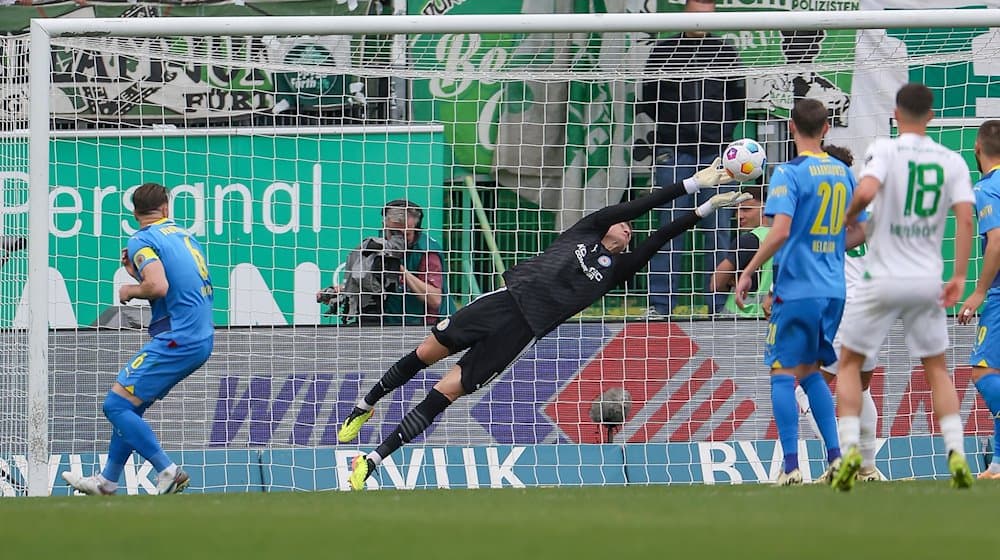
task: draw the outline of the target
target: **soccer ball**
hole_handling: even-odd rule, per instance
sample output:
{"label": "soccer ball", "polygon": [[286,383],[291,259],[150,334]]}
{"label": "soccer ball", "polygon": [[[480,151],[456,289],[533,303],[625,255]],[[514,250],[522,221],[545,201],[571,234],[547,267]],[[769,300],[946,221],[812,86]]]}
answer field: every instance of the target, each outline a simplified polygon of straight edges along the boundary
{"label": "soccer ball", "polygon": [[723,152],[722,159],[724,168],[731,177],[740,182],[753,181],[762,175],[766,163],[766,159],[763,147],[756,141],[752,139],[739,139],[729,144]]}

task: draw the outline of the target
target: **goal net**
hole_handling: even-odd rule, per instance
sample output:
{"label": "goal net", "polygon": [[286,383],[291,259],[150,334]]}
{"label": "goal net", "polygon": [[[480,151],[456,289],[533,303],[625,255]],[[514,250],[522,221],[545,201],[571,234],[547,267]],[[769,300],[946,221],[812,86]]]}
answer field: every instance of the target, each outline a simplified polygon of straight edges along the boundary
{"label": "goal net", "polygon": [[[928,133],[966,158],[973,181],[979,178],[972,147],[979,123],[1000,116],[1000,19],[993,10],[781,13],[783,32],[759,13],[303,18],[168,18],[36,20],[34,46],[26,36],[0,38],[6,57],[0,149],[3,362],[0,383],[0,494],[69,494],[59,472],[97,473],[106,461],[110,428],[100,407],[117,374],[148,338],[149,306],[144,302],[118,303],[118,287],[132,281],[120,265],[121,251],[137,228],[129,198],[137,185],[153,180],[171,189],[170,216],[203,244],[214,287],[215,351],[208,363],[145,413],[167,452],[192,475],[192,491],[346,490],[350,459],[377,446],[456,360],[434,364],[383,400],[355,443],[337,443],[336,432],[351,408],[393,363],[420,343],[432,323],[503,284],[502,272],[545,249],[561,231],[600,207],[639,197],[717,156],[730,138],[755,137],[767,151],[768,173],[754,185],[765,192],[771,169],[795,155],[786,123],[794,99],[813,96],[827,104],[831,126],[827,140],[853,151],[856,171],[871,140],[896,133],[891,119],[895,91],[907,81],[922,81],[934,89],[937,116]],[[441,488],[592,484],[766,482],[778,475],[782,455],[771,413],[768,373],[762,362],[767,322],[731,312],[724,273],[713,293],[715,263],[739,256],[726,250],[761,219],[748,210],[728,213],[667,245],[647,269],[545,337],[490,384],[453,404],[422,437],[388,459],[369,483],[371,488]],[[889,478],[934,478],[948,475],[927,385],[916,362],[908,358],[901,330],[894,330],[881,351],[872,391],[879,411],[877,467]],[[993,425],[965,366],[976,331],[948,321],[969,461],[978,472]],[[127,463],[120,492],[153,493],[155,470],[136,454]],[[803,420],[800,452],[807,479],[824,471],[823,444]],[[633,224],[640,242],[670,214],[665,210],[638,217]],[[395,246],[389,220],[408,222],[407,246]],[[40,229],[28,229],[31,202],[48,211]],[[30,48],[49,72],[27,74]],[[43,414],[47,435],[39,437],[28,410]],[[678,31],[712,30],[712,36],[671,39]],[[953,255],[950,230],[943,251],[948,275]],[[37,313],[46,313],[49,329],[29,326]],[[28,234],[48,240],[23,250]]]}

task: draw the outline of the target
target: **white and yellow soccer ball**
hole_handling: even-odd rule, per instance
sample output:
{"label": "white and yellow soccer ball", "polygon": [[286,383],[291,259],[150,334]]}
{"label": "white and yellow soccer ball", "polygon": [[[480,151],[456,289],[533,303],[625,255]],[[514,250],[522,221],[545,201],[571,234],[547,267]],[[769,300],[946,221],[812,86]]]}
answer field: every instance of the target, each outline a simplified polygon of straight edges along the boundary
{"label": "white and yellow soccer ball", "polygon": [[763,146],[753,139],[746,138],[737,140],[728,145],[723,152],[722,157],[723,166],[729,175],[739,182],[753,181],[762,175],[766,162]]}

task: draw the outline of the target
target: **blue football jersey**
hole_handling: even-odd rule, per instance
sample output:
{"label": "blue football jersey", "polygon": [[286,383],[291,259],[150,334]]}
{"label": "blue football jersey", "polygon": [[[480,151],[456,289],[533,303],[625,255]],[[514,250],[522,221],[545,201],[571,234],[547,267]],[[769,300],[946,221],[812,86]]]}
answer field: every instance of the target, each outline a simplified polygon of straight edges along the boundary
{"label": "blue football jersey", "polygon": [[[987,234],[990,230],[1000,227],[1000,168],[995,167],[983,176],[974,187],[978,220],[978,231],[982,238],[982,247],[984,255],[988,242]],[[1000,294],[1000,274],[992,282],[987,295],[991,297]]]}
{"label": "blue football jersey", "polygon": [[789,237],[774,257],[777,271],[773,282],[775,297],[785,300],[809,298],[844,298],[845,218],[856,184],[853,174],[844,163],[824,153],[802,152],[799,156],[777,168],[771,179],[764,214],[771,217],[784,213],[792,218]]}
{"label": "blue football jersey", "polygon": [[127,245],[128,257],[135,265],[141,277],[143,269],[156,260],[162,263],[169,286],[166,296],[152,301],[152,314],[149,332],[151,336],[173,340],[180,344],[203,340],[215,334],[212,317],[213,297],[213,287],[202,248],[198,241],[184,229],[167,219],[163,219],[141,229],[132,236]]}

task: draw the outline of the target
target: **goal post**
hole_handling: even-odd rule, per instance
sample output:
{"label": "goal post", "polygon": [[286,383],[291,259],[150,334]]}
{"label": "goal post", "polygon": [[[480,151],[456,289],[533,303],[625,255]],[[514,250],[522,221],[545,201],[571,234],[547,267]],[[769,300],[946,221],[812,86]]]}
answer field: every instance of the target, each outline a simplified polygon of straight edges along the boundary
{"label": "goal post", "polygon": [[[583,214],[646,193],[678,151],[663,150],[642,84],[657,80],[745,79],[747,116],[735,122],[737,135],[758,138],[774,166],[791,153],[784,127],[794,97],[817,96],[831,109],[831,142],[848,144],[858,161],[873,137],[891,134],[892,87],[924,78],[938,95],[941,141],[971,161],[970,129],[986,118],[1000,118],[1000,9],[816,12],[606,13],[329,17],[34,19],[30,27],[29,84],[0,83],[10,114],[0,117],[0,141],[29,155],[10,172],[28,193],[18,195],[10,178],[0,185],[3,234],[24,220],[28,250],[13,255],[2,281],[6,306],[0,330],[12,339],[27,332],[26,351],[2,372],[0,424],[25,431],[0,435],[0,494],[69,494],[57,473],[68,470],[90,475],[106,462],[108,427],[99,405],[121,366],[146,339],[137,329],[149,307],[117,305],[120,251],[133,231],[129,190],[149,179],[171,187],[171,215],[203,243],[215,287],[216,351],[209,363],[146,414],[169,453],[192,472],[193,491],[344,490],[350,456],[375,447],[457,358],[434,365],[379,405],[377,414],[353,444],[336,443],[337,424],[383,372],[427,335],[433,313],[401,303],[391,324],[348,326],[350,319],[315,302],[316,291],[346,278],[344,262],[363,239],[382,236],[386,203],[403,198],[422,208],[418,225],[426,242],[406,270],[423,266],[425,253],[440,252],[445,306],[456,307],[500,286],[498,272],[540,251]],[[384,465],[372,487],[411,488],[650,483],[721,483],[771,480],[780,463],[762,357],[766,322],[709,311],[705,263],[716,258],[698,232],[663,253],[679,262],[672,319],[646,314],[655,280],[645,272],[549,335],[488,386],[453,405],[425,435]],[[876,387],[880,413],[878,466],[894,479],[946,477],[926,386],[906,353],[901,331],[894,330],[881,354]],[[738,52],[739,60],[710,60],[702,67],[649,66],[655,40],[682,31],[708,31],[723,36]],[[949,366],[956,367],[969,455],[993,428],[964,367],[976,333],[950,323]],[[130,493],[151,492],[149,465],[133,456],[120,483]],[[807,477],[822,473],[821,445],[802,422]],[[657,226],[658,213],[635,222],[640,241]],[[594,418],[610,408],[623,417],[618,423]],[[734,220],[718,226],[733,236],[741,226]],[[415,297],[397,278],[400,297]]]}

